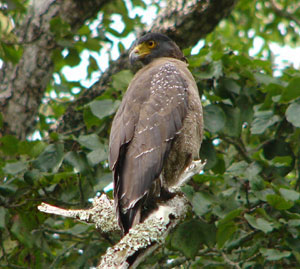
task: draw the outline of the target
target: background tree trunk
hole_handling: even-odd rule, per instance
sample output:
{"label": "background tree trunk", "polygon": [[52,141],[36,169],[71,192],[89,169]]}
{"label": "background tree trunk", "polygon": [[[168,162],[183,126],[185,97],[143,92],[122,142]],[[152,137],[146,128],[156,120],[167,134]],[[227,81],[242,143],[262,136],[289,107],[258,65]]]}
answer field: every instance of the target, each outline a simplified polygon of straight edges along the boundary
{"label": "background tree trunk", "polygon": [[[86,20],[95,16],[108,1],[62,1],[48,0],[46,1],[34,1],[29,13],[24,19],[23,23],[16,28],[16,34],[24,48],[23,56],[17,65],[6,63],[0,71],[0,81],[4,81],[0,86],[0,105],[4,123],[1,134],[12,134],[23,140],[32,131],[38,115],[38,110],[47,86],[51,80],[53,72],[53,62],[51,58],[53,50],[57,48],[64,49],[56,41],[49,24],[53,18],[59,17],[70,25],[71,29],[75,32]],[[157,31],[169,35],[182,48],[193,46],[201,38],[213,30],[220,21],[230,13],[238,0],[227,0],[225,1],[169,1],[169,6],[161,11],[158,17],[147,30]],[[59,127],[59,132],[68,132],[83,122],[82,113],[75,111],[75,107],[91,100],[102,93],[106,88],[112,75],[125,68],[129,68],[127,51],[121,55],[117,61],[110,63],[109,69],[103,74],[98,82],[77,101],[71,104]],[[195,19],[200,23],[194,24]]]}
{"label": "background tree trunk", "polygon": [[28,13],[21,24],[16,27],[15,32],[18,39],[18,43],[22,45],[24,50],[21,58],[18,64],[6,63],[0,70],[0,81],[2,81],[0,88],[0,107],[4,120],[4,125],[1,131],[1,135],[8,134],[12,134],[23,140],[32,131],[36,119],[38,115],[38,110],[47,86],[52,78],[53,70],[52,52],[56,48],[64,49],[56,42],[54,33],[51,30],[50,23],[53,18],[60,17],[63,21],[67,22],[74,32],[88,19],[94,17],[97,13],[108,1],[103,0],[73,1],[44,0],[46,1],[33,1]]}

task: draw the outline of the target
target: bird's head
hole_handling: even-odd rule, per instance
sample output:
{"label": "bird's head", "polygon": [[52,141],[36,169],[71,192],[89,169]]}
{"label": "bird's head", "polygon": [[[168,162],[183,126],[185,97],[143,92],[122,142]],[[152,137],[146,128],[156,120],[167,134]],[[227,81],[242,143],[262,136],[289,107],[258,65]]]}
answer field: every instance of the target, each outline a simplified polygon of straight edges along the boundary
{"label": "bird's head", "polygon": [[178,59],[183,61],[187,61],[186,60],[182,52],[176,44],[170,38],[165,35],[158,33],[148,33],[137,40],[129,56],[131,65],[132,64],[139,60],[144,64],[149,64],[153,60],[157,58],[164,57],[170,57]]}

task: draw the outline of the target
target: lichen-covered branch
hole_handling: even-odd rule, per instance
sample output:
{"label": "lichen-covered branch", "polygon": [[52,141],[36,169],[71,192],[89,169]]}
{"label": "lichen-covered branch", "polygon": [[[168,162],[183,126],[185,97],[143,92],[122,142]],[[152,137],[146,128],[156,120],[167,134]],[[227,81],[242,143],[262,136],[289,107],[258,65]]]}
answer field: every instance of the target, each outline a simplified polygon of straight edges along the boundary
{"label": "lichen-covered branch", "polygon": [[[167,201],[162,202],[158,205],[157,209],[150,213],[143,223],[138,224],[131,229],[116,245],[108,249],[106,253],[102,256],[101,261],[98,268],[135,268],[149,255],[157,248],[165,242],[165,239],[171,229],[175,227],[185,216],[189,207],[189,203],[181,192],[179,192],[179,188],[185,183],[194,175],[199,173],[204,168],[205,162],[197,161],[193,161],[187,168],[181,176],[178,184],[173,190],[179,193]],[[42,212],[73,218],[88,223],[94,223],[97,228],[104,232],[110,232],[119,230],[114,212],[113,201],[104,194],[94,199],[92,208],[83,210],[74,210],[64,209],[44,203],[37,207]]]}
{"label": "lichen-covered branch", "polygon": [[[188,209],[188,202],[184,196],[177,195],[165,203],[159,205],[158,209],[151,214],[144,222],[137,225],[130,229],[129,233],[122,238],[120,242],[113,247],[109,248],[106,253],[102,258],[98,268],[127,268],[130,266],[134,268],[148,255],[154,251],[157,247],[163,243],[170,230],[175,227],[178,223],[185,215]],[[139,259],[135,259],[132,264],[129,258],[138,253]],[[143,251],[147,251],[144,254]]]}
{"label": "lichen-covered branch", "polygon": [[45,213],[58,215],[62,216],[76,219],[86,223],[94,223],[97,229],[99,229],[104,232],[109,232],[117,230],[120,230],[114,213],[113,206],[113,201],[108,198],[104,193],[99,197],[95,197],[93,201],[93,206],[89,209],[81,209],[77,210],[71,209],[65,209],[54,206],[44,203],[38,206],[38,210]]}

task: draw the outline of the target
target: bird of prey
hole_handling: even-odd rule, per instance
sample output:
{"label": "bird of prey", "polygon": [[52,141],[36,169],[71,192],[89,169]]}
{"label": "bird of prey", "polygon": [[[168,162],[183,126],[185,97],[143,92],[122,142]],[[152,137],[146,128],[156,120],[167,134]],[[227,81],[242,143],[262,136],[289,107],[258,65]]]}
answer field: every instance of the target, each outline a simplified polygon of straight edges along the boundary
{"label": "bird of prey", "polygon": [[143,215],[143,209],[150,197],[159,196],[163,189],[168,194],[168,188],[174,185],[184,170],[193,159],[198,159],[203,133],[203,119],[202,108],[196,82],[188,69],[186,59],[177,45],[165,35],[157,33],[148,33],[137,41],[129,56],[131,64],[140,60],[144,66],[135,75],[130,83],[112,123],[109,146],[109,161],[110,167],[113,171],[114,197],[116,211],[118,222],[125,235],[131,227],[140,222]]}

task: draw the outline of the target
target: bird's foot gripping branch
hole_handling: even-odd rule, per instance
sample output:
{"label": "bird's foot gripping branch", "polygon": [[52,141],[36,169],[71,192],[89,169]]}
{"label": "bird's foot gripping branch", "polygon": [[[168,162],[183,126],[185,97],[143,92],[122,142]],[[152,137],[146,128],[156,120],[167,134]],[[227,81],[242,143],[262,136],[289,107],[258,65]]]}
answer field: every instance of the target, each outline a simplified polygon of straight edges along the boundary
{"label": "bird's foot gripping branch", "polygon": [[[131,229],[115,246],[108,248],[106,252],[101,258],[98,268],[133,268],[137,266],[152,252],[163,243],[170,230],[176,226],[185,216],[189,208],[188,203],[185,197],[181,195],[177,195],[169,200],[159,204],[157,209],[148,216],[143,223],[138,224]],[[44,203],[37,207],[41,211],[49,214],[53,214],[76,219],[86,223],[91,223],[95,224],[96,228],[106,233],[113,232],[119,230],[114,211],[113,201],[104,194],[99,197],[95,197],[92,208],[87,209],[71,210],[57,207]],[[203,168],[206,162],[197,161],[193,161],[182,174],[179,183],[176,187],[177,190],[194,175],[199,173]]]}

